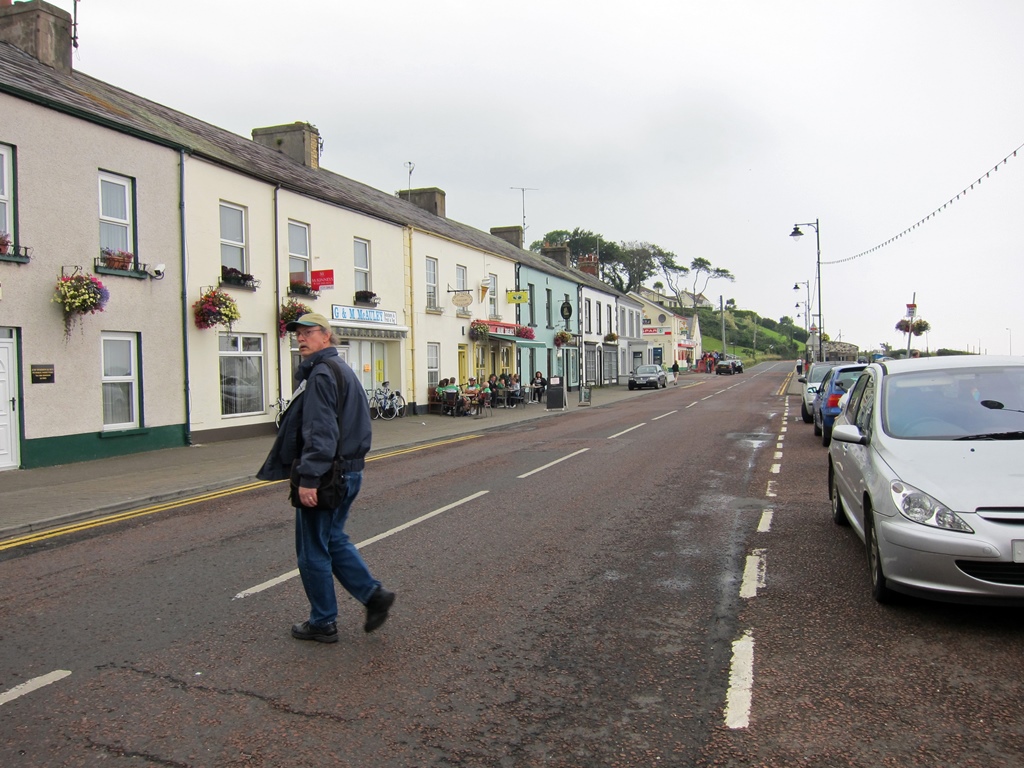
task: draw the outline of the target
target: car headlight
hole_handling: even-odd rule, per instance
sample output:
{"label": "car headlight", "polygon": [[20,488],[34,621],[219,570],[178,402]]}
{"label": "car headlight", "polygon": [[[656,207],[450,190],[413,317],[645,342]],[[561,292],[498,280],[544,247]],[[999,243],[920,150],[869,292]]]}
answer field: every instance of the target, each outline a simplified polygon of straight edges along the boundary
{"label": "car headlight", "polygon": [[956,514],[933,497],[914,487],[899,481],[894,481],[889,485],[893,501],[898,511],[909,520],[925,525],[942,529],[968,533],[974,533],[973,529]]}

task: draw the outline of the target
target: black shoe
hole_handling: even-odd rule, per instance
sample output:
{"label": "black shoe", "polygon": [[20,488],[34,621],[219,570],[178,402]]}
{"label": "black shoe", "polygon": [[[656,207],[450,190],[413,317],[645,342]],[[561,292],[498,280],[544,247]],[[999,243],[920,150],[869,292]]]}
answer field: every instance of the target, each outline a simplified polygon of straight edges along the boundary
{"label": "black shoe", "polygon": [[302,640],[311,640],[323,643],[334,643],[338,642],[338,634],[335,622],[324,626],[311,624],[307,620],[299,624],[292,625],[291,633],[294,638]]}
{"label": "black shoe", "polygon": [[395,600],[395,593],[387,590],[381,586],[376,589],[366,604],[367,617],[364,626],[364,631],[368,633],[372,632],[384,624],[388,617],[389,611]]}

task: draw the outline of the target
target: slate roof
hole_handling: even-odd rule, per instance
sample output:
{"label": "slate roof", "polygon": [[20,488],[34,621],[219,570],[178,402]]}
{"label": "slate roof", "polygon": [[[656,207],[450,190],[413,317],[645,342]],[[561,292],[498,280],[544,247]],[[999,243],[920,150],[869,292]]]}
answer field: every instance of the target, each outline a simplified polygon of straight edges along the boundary
{"label": "slate roof", "polygon": [[0,91],[122,132],[203,158],[241,173],[364,214],[398,225],[412,226],[576,282],[587,284],[617,296],[622,293],[592,276],[562,266],[552,260],[517,247],[503,239],[448,218],[439,217],[397,197],[325,169],[311,169],[268,147],[77,71],[67,74],[49,67],[13,45],[0,41]]}

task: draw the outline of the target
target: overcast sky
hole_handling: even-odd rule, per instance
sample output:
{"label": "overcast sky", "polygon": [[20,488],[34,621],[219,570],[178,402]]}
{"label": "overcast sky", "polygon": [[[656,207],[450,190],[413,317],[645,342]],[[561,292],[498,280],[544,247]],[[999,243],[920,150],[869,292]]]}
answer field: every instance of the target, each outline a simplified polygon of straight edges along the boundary
{"label": "overcast sky", "polygon": [[[76,69],[245,136],[255,127],[307,120],[318,127],[324,140],[323,167],[391,193],[407,185],[407,161],[415,163],[412,185],[445,189],[448,216],[481,229],[523,223],[522,193],[511,187],[532,187],[526,194],[527,243],[554,229],[584,227],[615,241],[647,240],[675,253],[684,264],[699,256],[734,272],[735,283],[712,282],[706,292],[768,317],[795,316],[807,293],[794,282],[815,280],[815,236],[810,226],[797,244],[788,236],[794,224],[820,220],[824,331],[867,349],[906,341],[894,328],[916,291],[918,312],[933,328],[913,346],[1007,353],[1024,354],[1023,265],[1024,150],[1001,165],[1024,141],[1024,104],[1017,81],[1024,68],[1024,2],[1015,0],[841,2],[524,0],[514,3],[442,0],[432,2],[317,0],[294,2],[83,0],[78,8],[79,34]],[[998,164],[1000,169],[951,206],[898,240],[859,258],[835,264],[880,245],[938,209]],[[70,12],[73,0],[50,0]]]}

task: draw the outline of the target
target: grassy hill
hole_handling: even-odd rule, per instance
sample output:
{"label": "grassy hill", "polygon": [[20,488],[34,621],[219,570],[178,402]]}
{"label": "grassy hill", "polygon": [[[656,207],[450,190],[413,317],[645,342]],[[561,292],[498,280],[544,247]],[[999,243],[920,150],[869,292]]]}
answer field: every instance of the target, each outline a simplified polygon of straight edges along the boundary
{"label": "grassy hill", "polygon": [[[728,353],[737,355],[746,360],[752,360],[755,356],[755,325],[756,329],[756,359],[793,359],[803,355],[807,335],[804,329],[789,325],[782,326],[769,318],[762,318],[750,310],[725,310],[725,334]],[[698,312],[704,351],[722,351],[722,322],[720,312],[701,308]]]}

